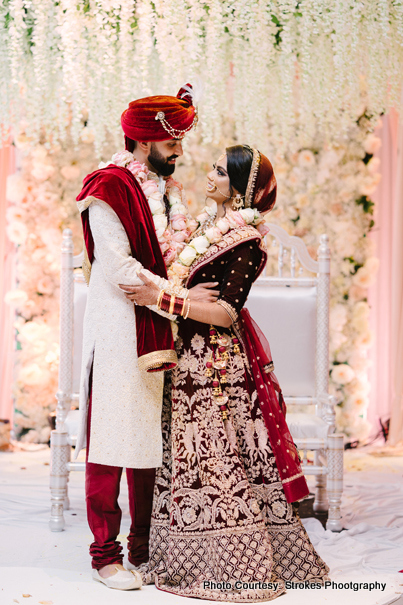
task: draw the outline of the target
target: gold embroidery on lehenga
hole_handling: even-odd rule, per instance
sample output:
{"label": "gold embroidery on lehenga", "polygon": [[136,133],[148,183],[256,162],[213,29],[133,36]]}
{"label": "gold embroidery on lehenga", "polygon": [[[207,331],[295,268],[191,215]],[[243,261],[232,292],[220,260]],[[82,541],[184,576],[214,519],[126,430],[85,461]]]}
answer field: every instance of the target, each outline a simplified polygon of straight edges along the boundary
{"label": "gold embroidery on lehenga", "polygon": [[[166,385],[162,422],[164,441],[164,465],[157,469],[150,541],[150,562],[140,567],[144,583],[155,582],[158,587],[178,595],[223,601],[254,602],[273,600],[283,592],[283,581],[321,581],[326,577],[327,567],[316,553],[292,507],[286,500],[260,409],[256,392],[249,393],[245,370],[247,361],[242,349],[238,355],[231,355],[227,367],[228,382],[226,389],[230,419],[223,421],[217,406],[212,404],[212,379],[205,376],[205,363],[211,354],[207,325],[205,335],[196,332],[178,347],[179,364],[172,373],[172,410],[169,398],[170,384]],[[203,584],[204,580],[223,581],[233,583],[238,579],[244,582],[269,581],[272,577],[280,578],[278,591],[262,590],[208,590]]]}

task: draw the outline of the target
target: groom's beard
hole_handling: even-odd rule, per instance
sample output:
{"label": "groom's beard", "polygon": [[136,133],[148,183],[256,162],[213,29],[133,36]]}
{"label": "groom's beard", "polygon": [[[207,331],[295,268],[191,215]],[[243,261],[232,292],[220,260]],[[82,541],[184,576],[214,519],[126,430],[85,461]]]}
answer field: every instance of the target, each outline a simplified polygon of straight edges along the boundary
{"label": "groom's beard", "polygon": [[164,177],[169,176],[175,171],[175,164],[168,164],[169,160],[179,157],[175,154],[166,158],[158,151],[152,142],[149,156],[147,158],[149,162],[155,169],[157,173]]}

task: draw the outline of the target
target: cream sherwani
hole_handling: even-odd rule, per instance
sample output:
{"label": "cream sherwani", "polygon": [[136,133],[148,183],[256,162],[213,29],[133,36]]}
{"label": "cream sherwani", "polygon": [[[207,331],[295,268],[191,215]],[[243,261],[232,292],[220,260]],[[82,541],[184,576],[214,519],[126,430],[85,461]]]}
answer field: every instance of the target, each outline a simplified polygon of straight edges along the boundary
{"label": "cream sherwani", "polygon": [[129,468],[152,468],[162,465],[161,415],[164,372],[149,373],[138,368],[136,338],[136,319],[133,305],[119,288],[119,284],[138,285],[142,283],[137,274],[141,270],[160,287],[167,286],[167,281],[142,269],[142,265],[131,255],[129,242],[125,231],[118,217],[109,205],[93,198],[89,207],[89,220],[95,246],[84,321],[83,354],[80,391],[80,422],[75,456],[85,447],[90,371],[93,367],[91,428],[89,462]]}

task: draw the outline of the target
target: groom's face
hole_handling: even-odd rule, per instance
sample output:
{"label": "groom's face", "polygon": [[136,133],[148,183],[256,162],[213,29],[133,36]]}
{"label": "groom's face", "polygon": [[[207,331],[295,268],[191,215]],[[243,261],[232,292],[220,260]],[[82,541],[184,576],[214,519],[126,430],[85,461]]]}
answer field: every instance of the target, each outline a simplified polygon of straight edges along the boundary
{"label": "groom's face", "polygon": [[156,172],[162,176],[169,176],[174,173],[177,158],[183,154],[182,144],[181,139],[171,139],[166,141],[152,142],[150,144],[150,148],[148,158],[148,162],[155,168]]}

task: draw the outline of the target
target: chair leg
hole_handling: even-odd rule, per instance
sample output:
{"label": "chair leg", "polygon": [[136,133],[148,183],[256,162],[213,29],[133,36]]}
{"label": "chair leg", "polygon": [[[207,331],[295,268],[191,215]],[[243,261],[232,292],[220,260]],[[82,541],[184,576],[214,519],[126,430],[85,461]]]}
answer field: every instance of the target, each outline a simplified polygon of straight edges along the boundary
{"label": "chair leg", "polygon": [[[316,475],[315,480],[315,497],[313,505],[313,510],[317,512],[328,511],[328,501],[327,490],[326,475]],[[321,466],[320,457],[321,451],[315,451],[314,454],[315,458],[314,461],[315,466]]]}
{"label": "chair leg", "polygon": [[71,458],[71,446],[68,442],[65,447],[66,449],[66,471],[67,475],[66,482],[66,491],[64,500],[63,505],[63,509],[65,510],[69,510],[70,508],[70,502],[68,494],[68,485],[70,472],[67,469],[67,463],[70,462]]}
{"label": "chair leg", "polygon": [[68,445],[67,441],[68,435],[66,432],[58,432],[54,430],[51,434],[51,457],[50,480],[51,502],[51,514],[49,524],[51,531],[63,531],[65,524],[63,512],[65,501],[67,497],[67,484],[68,478],[67,463],[69,455],[69,451],[66,446]]}
{"label": "chair leg", "polygon": [[332,531],[341,531],[343,528],[341,522],[341,502],[343,487],[343,466],[344,444],[344,435],[332,434],[328,436],[328,449],[327,454],[328,476],[329,513],[326,528]]}

